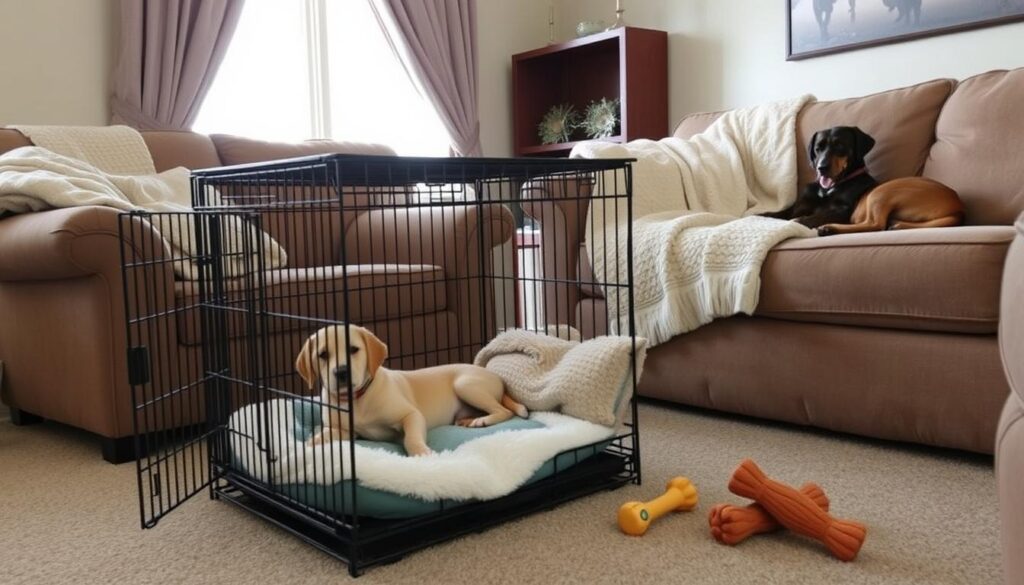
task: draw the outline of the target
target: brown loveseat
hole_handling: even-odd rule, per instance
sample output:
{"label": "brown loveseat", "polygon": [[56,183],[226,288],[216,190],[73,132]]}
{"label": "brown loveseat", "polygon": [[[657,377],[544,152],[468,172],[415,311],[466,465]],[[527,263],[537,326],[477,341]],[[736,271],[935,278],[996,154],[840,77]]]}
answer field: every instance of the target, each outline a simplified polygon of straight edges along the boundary
{"label": "brown loveseat", "polygon": [[[1000,409],[1008,392],[996,341],[1003,262],[1014,231],[1011,224],[1024,209],[1024,115],[1024,70],[994,71],[959,82],[943,79],[860,98],[808,104],[798,115],[798,144],[806,144],[815,130],[836,125],[858,125],[876,138],[877,145],[867,158],[869,171],[880,180],[923,174],[956,188],[967,207],[967,226],[845,235],[783,242],[770,253],[763,266],[760,300],[755,315],[722,319],[651,349],[638,390],[641,395],[673,402],[876,437],[992,453]],[[545,277],[554,279],[590,273],[582,240],[590,185],[578,181],[533,185],[565,200],[556,205],[534,205],[529,212],[541,222]],[[554,284],[544,292],[548,314],[605,314],[601,290]],[[708,128],[718,113],[687,115],[673,135],[685,138]],[[812,169],[800,151],[799,184],[813,180]]]}
{"label": "brown loveseat", "polygon": [[[126,334],[117,210],[100,207],[78,207],[0,218],[0,359],[3,363],[2,396],[17,424],[46,418],[94,432],[102,438],[104,458],[118,462],[132,457],[133,402],[126,361]],[[359,302],[373,313],[351,316],[389,342],[395,368],[422,366],[431,360],[472,359],[466,352],[481,343],[481,289],[466,286],[467,279],[489,266],[490,255],[466,241],[476,241],[477,230],[484,230],[483,240],[495,246],[510,239],[513,230],[512,215],[500,205],[458,206],[339,212],[320,211],[267,221],[265,226],[290,254],[287,269],[267,272],[269,309],[294,313],[288,304],[327,290],[340,290],[338,265],[344,246],[350,291],[372,284],[387,299]],[[186,132],[143,132],[158,171],[182,165],[194,169],[246,163],[331,152],[394,155],[388,147],[328,142],[275,144],[219,135],[207,136]],[[196,312],[183,309],[195,301],[195,283],[176,281],[166,263],[154,278],[144,277],[154,292],[134,315],[171,315],[161,334],[162,354],[152,358],[184,366],[158,380],[164,393],[194,375],[201,361]],[[309,331],[287,327],[271,334],[287,337],[274,342],[298,350]],[[0,129],[0,152],[31,144],[20,132]],[[198,416],[178,413],[147,425],[149,430],[195,423]],[[282,354],[270,367],[276,373],[290,372],[295,355]],[[322,318],[335,318],[330,305],[317,302]],[[231,351],[244,354],[241,340],[233,339]],[[412,303],[387,302],[394,295],[411,298]]]}

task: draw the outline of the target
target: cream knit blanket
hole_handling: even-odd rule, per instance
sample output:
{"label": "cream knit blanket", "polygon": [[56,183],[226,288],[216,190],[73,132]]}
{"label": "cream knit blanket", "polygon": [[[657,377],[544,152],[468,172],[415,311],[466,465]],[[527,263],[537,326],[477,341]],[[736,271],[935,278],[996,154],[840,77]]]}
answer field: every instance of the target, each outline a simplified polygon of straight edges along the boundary
{"label": "cream knit blanket", "polygon": [[87,162],[101,171],[112,175],[156,175],[156,169],[148,148],[139,132],[132,128],[123,125],[105,126],[67,126],[13,125],[7,127],[17,130],[31,140],[33,144],[64,156]]}
{"label": "cream knit blanket", "polygon": [[[636,158],[633,174],[633,274],[636,335],[646,337],[652,347],[719,317],[754,312],[758,301],[761,265],[771,248],[787,238],[813,236],[815,232],[797,223],[759,217],[754,214],[782,209],[795,201],[797,176],[796,116],[811,96],[724,113],[704,132],[689,139],[667,138],[659,141],[639,140],[623,145],[589,141],[576,146],[571,156],[589,158]],[[627,283],[628,225],[625,205],[613,198],[592,201],[587,220],[586,247],[598,283]],[[629,331],[629,297],[625,289],[608,286],[605,291],[612,334]],[[614,188],[619,194],[626,191],[621,172],[600,177],[595,188],[595,196]]]}
{"label": "cream knit blanket", "polygon": [[[495,373],[504,380],[507,393],[531,410],[556,411],[603,426],[612,426],[618,422],[631,396],[633,376],[631,356],[633,345],[631,338],[623,336],[604,336],[582,342],[566,340],[515,328],[499,334],[477,354],[474,363]],[[636,380],[640,377],[646,352],[646,339],[636,338]]]}

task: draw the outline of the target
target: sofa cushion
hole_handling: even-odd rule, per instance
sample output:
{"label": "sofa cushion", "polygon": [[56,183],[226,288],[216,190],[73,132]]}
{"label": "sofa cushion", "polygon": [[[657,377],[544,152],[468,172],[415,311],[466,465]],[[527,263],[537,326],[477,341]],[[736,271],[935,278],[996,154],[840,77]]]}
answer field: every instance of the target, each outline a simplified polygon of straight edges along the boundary
{"label": "sofa cushion", "polygon": [[315,155],[336,153],[393,156],[397,153],[392,148],[385,145],[324,140],[311,140],[299,143],[269,142],[222,134],[214,134],[210,136],[224,165],[231,165],[251,163]]}
{"label": "sofa cushion", "polygon": [[[375,264],[371,265],[349,265],[344,273],[341,266],[278,269],[267,271],[263,289],[267,312],[284,316],[269,318],[265,324],[269,333],[309,328],[309,319],[343,320],[346,285],[350,302],[348,309],[348,321],[368,326],[380,321],[433,313],[443,310],[448,303],[443,268],[429,265]],[[201,336],[198,312],[198,282],[175,282],[179,339],[184,344],[198,344]],[[245,279],[234,279],[226,285],[226,306],[240,307],[259,301]],[[246,314],[241,313],[229,319],[228,328],[230,337],[242,336],[247,329]]]}
{"label": "sofa cushion", "polygon": [[948,185],[958,192],[967,207],[966,221],[970,224],[990,224],[1009,225],[1024,209],[1024,165],[1021,160],[1024,148],[1024,68],[1011,71],[993,71],[970,78],[960,83],[943,108],[937,122],[936,139],[924,168],[923,174]]}
{"label": "sofa cushion", "polygon": [[206,135],[185,131],[143,131],[141,134],[149,149],[157,171],[162,172],[169,169],[181,166],[191,169],[200,169],[221,166],[221,162],[210,138]]}
{"label": "sofa cushion", "polygon": [[[271,187],[242,185],[235,188],[221,188],[220,193],[232,204],[247,204],[247,194],[255,193],[259,201],[265,200],[268,188],[272,196],[282,202],[318,201],[313,214],[298,213],[288,210],[281,213],[267,212],[262,214],[264,228],[288,250],[290,265],[300,267],[317,266],[335,263],[340,244],[340,234],[360,212],[352,208],[364,208],[382,193],[394,194],[394,188],[376,190],[365,188],[345,189],[354,197],[346,200],[344,211],[337,205],[327,203],[338,197],[331,187],[312,188],[283,186]],[[394,156],[394,149],[384,145],[316,140],[298,143],[270,142],[223,134],[212,134],[211,139],[224,165],[246,164],[333,153]],[[391,196],[388,203],[399,202]]]}
{"label": "sofa cushion", "polygon": [[1015,231],[1010,226],[968,226],[841,235],[825,238],[791,239],[775,247],[766,259],[761,271],[762,286],[756,314],[780,319],[876,327],[968,333],[994,334],[998,327],[1000,286],[1006,252]]}
{"label": "sofa cushion", "polygon": [[674,137],[687,139],[706,130],[711,124],[721,116],[722,112],[704,112],[690,114],[684,117],[677,125],[673,133]]}
{"label": "sofa cushion", "polygon": [[942,106],[954,88],[955,80],[942,79],[858,98],[812,103],[803,108],[797,121],[798,163],[798,177],[800,186],[813,181],[815,174],[806,155],[806,146],[815,132],[822,129],[842,125],[857,126],[875,138],[877,144],[865,160],[873,177],[883,180],[919,175],[934,139],[935,124]]}
{"label": "sofa cushion", "polygon": [[[789,240],[775,247],[768,255],[762,268],[762,285],[756,314],[792,320],[892,328],[992,334],[997,330],[999,293],[1003,262],[1014,231],[1004,225],[896,231]],[[601,286],[596,285],[585,247],[581,245],[577,268],[583,302],[589,298],[600,299],[605,296]]]}

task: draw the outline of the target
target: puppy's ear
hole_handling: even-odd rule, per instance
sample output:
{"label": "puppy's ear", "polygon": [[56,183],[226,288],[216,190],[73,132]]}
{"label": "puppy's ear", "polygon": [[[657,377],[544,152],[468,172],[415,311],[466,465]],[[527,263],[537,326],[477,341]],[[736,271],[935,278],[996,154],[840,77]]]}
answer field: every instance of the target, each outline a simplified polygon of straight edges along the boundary
{"label": "puppy's ear", "polygon": [[382,365],[388,356],[388,346],[371,332],[364,328],[360,328],[366,348],[367,356],[367,367],[371,377],[376,375],[377,371]]}
{"label": "puppy's ear", "polygon": [[816,131],[812,136],[808,144],[807,149],[808,157],[812,167],[816,164],[815,155],[815,145],[817,144],[819,136],[823,131]]}
{"label": "puppy's ear", "polygon": [[313,334],[305,343],[298,354],[295,363],[295,368],[302,379],[306,382],[309,389],[312,390],[315,386],[317,374],[314,360],[315,358],[314,354],[317,346],[317,334]]}
{"label": "puppy's ear", "polygon": [[855,138],[855,152],[862,161],[875,145],[876,141],[868,134],[858,127],[854,127],[853,130]]}

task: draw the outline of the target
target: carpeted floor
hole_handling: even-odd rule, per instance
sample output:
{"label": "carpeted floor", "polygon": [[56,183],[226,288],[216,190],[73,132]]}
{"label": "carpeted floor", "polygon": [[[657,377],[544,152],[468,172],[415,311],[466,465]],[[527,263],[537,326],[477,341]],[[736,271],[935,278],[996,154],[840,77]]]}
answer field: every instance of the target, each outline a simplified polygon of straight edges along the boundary
{"label": "carpeted floor", "polygon": [[[641,409],[644,484],[602,494],[407,557],[398,563],[369,570],[358,582],[373,583],[681,583],[704,584],[780,583],[995,584],[1001,580],[993,473],[990,459],[811,432],[784,426],[645,405]],[[4,419],[0,424],[0,576],[2,583],[335,583],[349,580],[344,565],[230,505],[197,497],[150,530],[139,530],[134,465],[111,466],[100,459],[98,445],[82,433],[50,423],[17,429]],[[757,537],[733,549],[716,544],[707,533],[706,512],[714,502],[740,501],[724,487],[735,464],[746,456],[755,458],[769,474],[790,483],[817,480],[831,497],[833,513],[868,523],[869,537],[856,562],[846,564],[832,559],[815,543],[787,534]],[[615,511],[624,500],[651,498],[674,474],[690,476],[700,490],[701,502],[696,512],[662,519],[639,539],[619,534],[614,523]]]}

